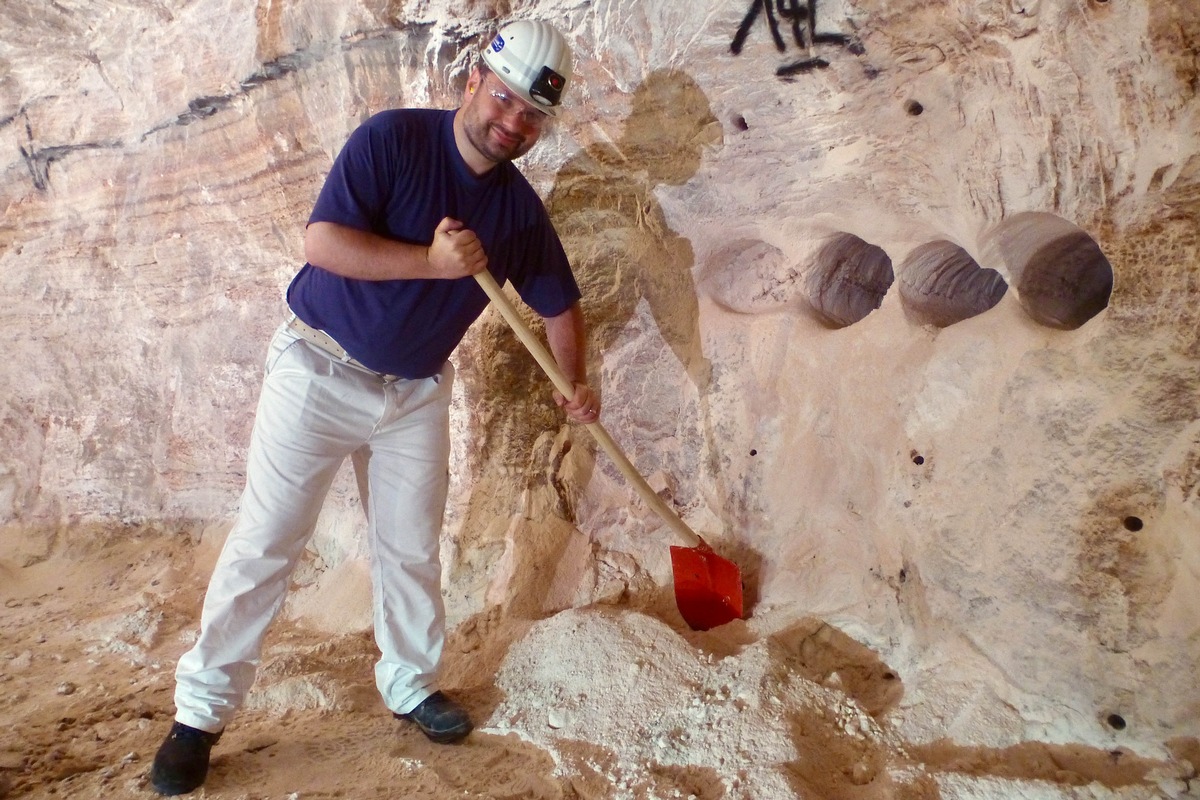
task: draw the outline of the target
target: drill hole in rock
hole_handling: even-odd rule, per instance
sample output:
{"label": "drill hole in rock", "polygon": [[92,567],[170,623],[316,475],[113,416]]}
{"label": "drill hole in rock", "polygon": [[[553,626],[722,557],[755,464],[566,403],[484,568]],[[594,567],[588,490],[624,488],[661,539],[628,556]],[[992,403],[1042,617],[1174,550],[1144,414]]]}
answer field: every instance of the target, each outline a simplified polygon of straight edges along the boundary
{"label": "drill hole in rock", "polygon": [[1030,212],[1016,215],[1000,223],[985,239],[988,256],[1005,265],[1023,310],[1039,324],[1063,330],[1076,330],[1108,307],[1115,279],[1112,267],[1095,240],[1085,231],[1066,220],[1049,213]]}
{"label": "drill hole in rock", "polygon": [[815,256],[813,268],[807,277],[805,287],[809,303],[822,320],[831,327],[842,328],[860,321],[880,306],[894,279],[891,259],[883,249],[849,233],[840,233],[830,238]]}
{"label": "drill hole in rock", "polygon": [[1143,520],[1136,516],[1128,516],[1123,519],[1123,524],[1127,531],[1135,532],[1140,531],[1144,526]]}
{"label": "drill hole in rock", "polygon": [[998,304],[1007,291],[1008,285],[996,270],[982,267],[961,247],[949,241],[939,240],[916,247],[905,260],[899,270],[900,295],[907,315],[915,322],[943,328],[984,313]]}
{"label": "drill hole in rock", "polygon": [[906,113],[912,116],[918,116],[922,114],[924,110],[923,104],[915,100],[909,100],[905,105],[905,109]]}
{"label": "drill hole in rock", "polygon": [[1126,728],[1127,724],[1125,720],[1121,715],[1113,713],[1107,716],[1106,721],[1109,726],[1115,730],[1123,730]]}

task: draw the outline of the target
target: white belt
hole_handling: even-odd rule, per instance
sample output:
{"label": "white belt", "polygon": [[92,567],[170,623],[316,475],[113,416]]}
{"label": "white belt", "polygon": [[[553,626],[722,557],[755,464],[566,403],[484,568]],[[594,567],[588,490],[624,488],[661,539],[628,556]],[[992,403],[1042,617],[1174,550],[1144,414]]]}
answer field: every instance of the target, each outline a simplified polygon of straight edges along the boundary
{"label": "white belt", "polygon": [[379,377],[387,384],[402,379],[398,376],[380,373],[368,367],[349,355],[341,345],[324,331],[311,327],[293,313],[288,320],[288,327],[295,332],[302,338],[341,362],[366,371]]}

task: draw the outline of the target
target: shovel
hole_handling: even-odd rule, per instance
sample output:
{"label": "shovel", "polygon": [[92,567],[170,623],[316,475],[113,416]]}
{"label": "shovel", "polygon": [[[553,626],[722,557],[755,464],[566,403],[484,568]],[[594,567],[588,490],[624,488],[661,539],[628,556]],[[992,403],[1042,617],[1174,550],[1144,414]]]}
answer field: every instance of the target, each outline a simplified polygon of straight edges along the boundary
{"label": "shovel", "polygon": [[[645,502],[687,546],[670,546],[676,603],[684,620],[693,630],[706,630],[743,617],[743,591],[740,570],[734,563],[717,555],[706,542],[688,527],[655,492],[638,472],[599,421],[584,425]],[[568,398],[574,394],[574,384],[562,371],[552,356],[521,318],[490,272],[485,270],[473,275],[513,331],[546,373],[557,390]]]}

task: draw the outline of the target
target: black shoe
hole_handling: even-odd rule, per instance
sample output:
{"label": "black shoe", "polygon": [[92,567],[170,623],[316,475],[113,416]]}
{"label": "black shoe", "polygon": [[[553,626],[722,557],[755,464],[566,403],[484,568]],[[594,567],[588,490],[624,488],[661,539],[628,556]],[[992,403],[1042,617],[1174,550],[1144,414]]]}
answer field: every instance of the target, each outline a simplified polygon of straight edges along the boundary
{"label": "black shoe", "polygon": [[167,796],[185,794],[193,791],[204,783],[208,771],[211,749],[220,738],[221,733],[210,733],[176,722],[156,754],[150,774],[150,780],[153,787],[159,794]]}
{"label": "black shoe", "polygon": [[427,737],[436,743],[445,744],[456,742],[466,737],[473,728],[470,718],[464,709],[440,691],[436,691],[411,711],[405,714],[394,713],[395,718],[411,721],[416,724]]}

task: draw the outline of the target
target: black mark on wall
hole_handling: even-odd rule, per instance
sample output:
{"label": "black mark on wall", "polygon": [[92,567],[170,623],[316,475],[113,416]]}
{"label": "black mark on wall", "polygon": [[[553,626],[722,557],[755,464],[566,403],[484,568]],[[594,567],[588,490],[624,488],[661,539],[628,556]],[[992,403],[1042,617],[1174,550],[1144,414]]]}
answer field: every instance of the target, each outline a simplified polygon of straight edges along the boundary
{"label": "black mark on wall", "polygon": [[285,77],[310,65],[318,59],[311,54],[301,50],[284,56],[274,61],[263,64],[261,69],[242,81],[237,89],[226,94],[200,96],[189,101],[188,110],[178,115],[175,119],[154,127],[142,135],[142,140],[157,132],[168,128],[185,126],[212,116],[232,105],[238,98],[261,86]]}
{"label": "black mark on wall", "polygon": [[41,192],[49,187],[49,168],[51,164],[73,153],[85,150],[112,149],[119,147],[119,142],[90,142],[76,145],[56,146],[36,149],[31,146],[28,150],[23,146],[17,147],[30,173],[34,187]]}
{"label": "black mark on wall", "polygon": [[[280,79],[313,63],[316,59],[307,53],[297,52],[263,65],[261,69],[242,81],[238,89],[228,94],[195,98],[189,102],[187,111],[167,122],[153,127],[141,136],[142,140],[159,131],[169,128],[183,126],[214,115],[232,104],[238,97],[272,81]],[[18,113],[0,120],[0,129],[24,121],[27,144],[18,146],[21,157],[29,171],[33,185],[39,191],[46,191],[50,184],[50,165],[81,151],[110,149],[115,150],[123,148],[126,143],[119,141],[92,141],[40,147],[35,144],[35,138],[26,111],[23,107]]]}
{"label": "black mark on wall", "polygon": [[749,35],[759,18],[765,16],[768,28],[777,50],[782,53],[788,51],[788,45],[781,30],[781,26],[788,26],[794,44],[805,51],[804,57],[780,66],[776,69],[776,75],[786,80],[797,74],[829,66],[829,61],[816,55],[816,45],[821,44],[835,44],[857,55],[865,52],[862,44],[854,37],[838,33],[816,33],[818,0],[753,0],[736,33],[730,47],[733,54],[740,54]]}

